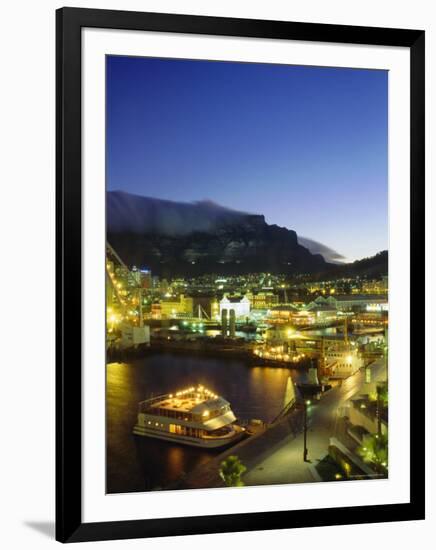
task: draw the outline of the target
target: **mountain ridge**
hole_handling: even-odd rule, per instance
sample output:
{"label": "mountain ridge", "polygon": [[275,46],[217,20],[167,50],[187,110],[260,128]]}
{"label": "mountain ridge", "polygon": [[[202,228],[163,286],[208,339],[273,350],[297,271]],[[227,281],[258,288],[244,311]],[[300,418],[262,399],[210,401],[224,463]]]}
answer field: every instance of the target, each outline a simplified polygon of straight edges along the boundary
{"label": "mountain ridge", "polygon": [[194,203],[185,203],[139,196],[111,190],[107,195],[107,232],[109,241],[126,263],[149,267],[155,273],[167,276],[186,276],[206,273],[233,274],[255,272],[285,272],[318,271],[328,265],[320,254],[311,254],[307,248],[298,243],[297,233],[293,230],[266,223],[264,216],[225,208],[210,201],[201,201]]}
{"label": "mountain ridge", "polygon": [[300,243],[296,231],[265,222],[265,216],[230,209],[208,200],[187,203],[141,196],[121,191],[107,191],[107,239],[127,264],[148,268],[158,275],[167,277],[182,276],[195,276],[210,273],[221,275],[234,275],[258,272],[282,273],[291,275],[303,273],[323,275],[330,277],[366,269],[368,272],[380,270],[377,262],[381,259],[381,272],[388,258],[376,258],[377,267],[357,263],[351,264],[336,264],[327,262],[321,254],[313,253]]}

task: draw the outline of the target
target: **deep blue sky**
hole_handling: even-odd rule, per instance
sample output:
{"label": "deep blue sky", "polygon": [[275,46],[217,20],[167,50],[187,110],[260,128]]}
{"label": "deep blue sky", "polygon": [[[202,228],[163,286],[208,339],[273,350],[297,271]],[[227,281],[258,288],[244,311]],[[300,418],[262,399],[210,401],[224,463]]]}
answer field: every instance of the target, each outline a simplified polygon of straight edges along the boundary
{"label": "deep blue sky", "polygon": [[349,260],[365,257],[387,248],[387,95],[388,77],[385,71],[143,58],[108,56],[107,61],[107,184],[109,190],[122,190],[142,195],[187,202],[207,199],[235,209],[264,214],[267,222],[295,229],[298,234],[321,242],[337,250]]}

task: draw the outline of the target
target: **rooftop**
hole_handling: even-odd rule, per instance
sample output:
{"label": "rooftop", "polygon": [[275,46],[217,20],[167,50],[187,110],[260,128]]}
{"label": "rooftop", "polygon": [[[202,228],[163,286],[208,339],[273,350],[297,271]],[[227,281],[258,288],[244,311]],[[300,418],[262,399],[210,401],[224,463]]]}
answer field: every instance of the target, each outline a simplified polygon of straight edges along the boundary
{"label": "rooftop", "polygon": [[360,294],[354,294],[352,295],[343,295],[334,297],[336,301],[369,301],[381,303],[384,303],[388,301],[387,296],[382,295]]}
{"label": "rooftop", "polygon": [[221,301],[221,303],[225,303],[229,302],[230,303],[234,303],[249,302],[249,298],[248,300],[247,296],[230,296],[224,295]]}
{"label": "rooftop", "polygon": [[212,407],[215,408],[219,408],[228,404],[228,402],[207,389],[200,385],[199,386],[186,389],[175,393],[162,396],[160,399],[154,399],[150,407],[155,408],[184,412],[200,413]]}
{"label": "rooftop", "polygon": [[292,305],[288,304],[286,305],[279,305],[268,308],[272,311],[288,311],[293,312],[298,311],[298,308]]}
{"label": "rooftop", "polygon": [[323,305],[318,305],[312,308],[310,311],[314,312],[321,311],[330,311],[336,313],[336,308],[327,304]]}

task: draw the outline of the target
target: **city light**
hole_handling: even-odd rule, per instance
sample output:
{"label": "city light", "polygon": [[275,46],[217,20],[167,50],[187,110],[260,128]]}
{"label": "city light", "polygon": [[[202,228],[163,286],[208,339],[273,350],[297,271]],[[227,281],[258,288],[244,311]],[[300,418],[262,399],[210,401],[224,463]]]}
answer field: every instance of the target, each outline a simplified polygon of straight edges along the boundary
{"label": "city light", "polygon": [[[333,408],[335,416],[344,408],[350,426],[367,426],[374,430],[373,442],[384,442],[376,432],[387,429],[387,399],[380,404],[368,373],[374,362],[387,361],[386,329],[388,322],[388,313],[379,309],[367,311],[375,297],[354,294],[344,295],[341,290],[344,281],[302,281],[281,275],[252,274],[229,276],[224,281],[208,275],[190,278],[155,279],[151,271],[130,270],[109,260],[107,264],[107,356],[129,361],[130,349],[135,360],[147,364],[150,348],[153,356],[195,358],[194,365],[229,361],[246,365],[257,381],[274,375],[274,383],[261,391],[270,392],[270,388],[280,388],[271,397],[275,410],[283,414],[296,414],[296,433],[303,432],[304,446],[298,437],[287,443],[303,463],[311,461],[316,470],[322,455],[317,456],[319,445],[316,441],[327,424],[333,426],[330,439],[337,437],[345,446],[349,440],[340,440],[344,430],[342,413],[331,422],[327,421],[331,412],[327,403],[346,397],[346,402]],[[149,430],[159,431],[172,425],[175,434],[192,438],[194,431],[186,431],[194,414],[196,425],[216,426],[221,411],[225,411],[225,400],[192,377],[193,385],[177,390],[170,387],[173,393],[166,394],[169,418],[163,422],[147,419],[144,423]],[[349,479],[353,468],[352,458],[358,451],[350,448],[346,463],[334,459],[327,446],[323,451],[331,464],[325,480]],[[241,418],[235,419],[235,426],[241,423],[245,437],[269,429],[275,422],[272,414],[259,414],[259,419]],[[370,448],[361,445],[362,458],[370,467],[375,455],[375,443]],[[387,476],[387,455],[381,454],[376,466]],[[130,343],[142,327],[147,335],[140,345]],[[277,382],[290,376],[294,392],[279,386]],[[216,369],[212,368],[201,379],[215,384]],[[366,375],[356,379],[352,376],[364,367]],[[359,284],[352,279],[346,281],[346,285]],[[232,416],[221,412],[226,421]],[[244,404],[238,403],[240,410],[244,411]],[[295,402],[288,400],[295,394]],[[226,437],[223,429],[219,437]],[[121,348],[123,355],[116,355]],[[224,375],[230,378],[230,370]]]}

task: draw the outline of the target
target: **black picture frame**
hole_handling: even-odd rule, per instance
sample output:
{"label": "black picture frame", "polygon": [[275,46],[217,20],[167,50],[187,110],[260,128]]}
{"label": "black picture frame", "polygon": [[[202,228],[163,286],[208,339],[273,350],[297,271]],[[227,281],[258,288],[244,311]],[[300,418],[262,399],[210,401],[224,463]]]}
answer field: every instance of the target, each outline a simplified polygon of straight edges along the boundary
{"label": "black picture frame", "polygon": [[[424,345],[423,341],[424,305],[424,125],[425,99],[424,72],[425,32],[420,30],[381,28],[212,17],[70,8],[61,8],[56,13],[56,121],[57,240],[56,255],[57,310],[56,451],[56,540],[70,542],[136,538],[333,525],[400,521],[424,519],[424,410]],[[410,396],[411,402],[410,503],[396,504],[194,517],[82,523],[82,470],[81,395],[82,383],[80,367],[82,360],[82,274],[81,103],[81,30],[85,28],[121,29],[291,40],[395,46],[410,48],[411,74],[410,78],[411,136],[410,158],[411,222],[411,351]]]}

